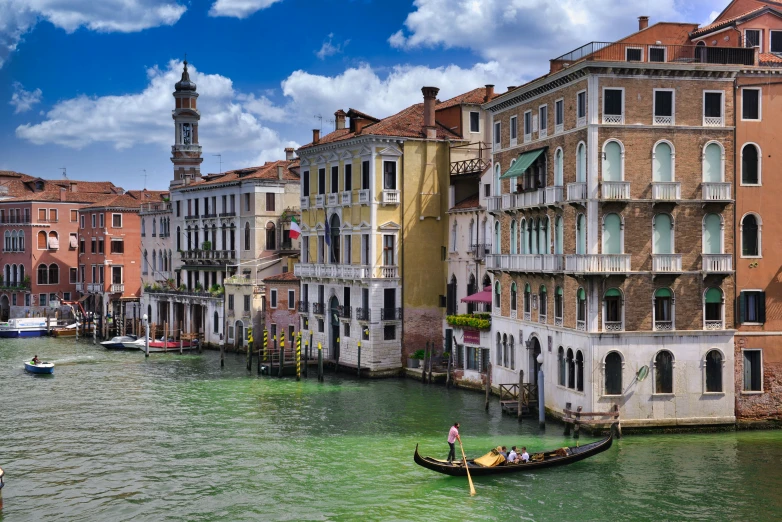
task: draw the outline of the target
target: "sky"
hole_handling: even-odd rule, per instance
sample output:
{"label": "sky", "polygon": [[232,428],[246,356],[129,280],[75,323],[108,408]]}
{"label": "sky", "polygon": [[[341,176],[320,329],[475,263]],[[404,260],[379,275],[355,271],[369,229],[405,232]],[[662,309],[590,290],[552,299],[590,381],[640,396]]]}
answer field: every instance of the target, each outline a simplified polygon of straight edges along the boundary
{"label": "sky", "polygon": [[192,77],[198,87],[204,174],[257,165],[284,157],[284,148],[310,142],[313,128],[332,131],[335,110],[353,108],[382,118],[422,100],[421,86],[439,86],[441,101],[485,84],[495,84],[498,93],[547,72],[549,60],[593,40],[612,41],[638,30],[637,16],[648,15],[652,21],[708,23],[729,3],[723,0],[318,0],[0,0],[0,170],[11,170],[45,178],[60,178],[64,167],[72,180],[110,180],[126,189],[166,189],[174,171],[169,156],[174,137],[172,93],[186,55]]}

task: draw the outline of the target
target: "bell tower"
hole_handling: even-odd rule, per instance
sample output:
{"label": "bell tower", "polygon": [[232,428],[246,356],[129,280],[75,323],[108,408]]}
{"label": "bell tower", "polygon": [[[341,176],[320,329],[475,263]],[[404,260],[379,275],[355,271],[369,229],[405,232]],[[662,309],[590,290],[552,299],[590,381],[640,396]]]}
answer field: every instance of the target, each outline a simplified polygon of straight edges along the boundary
{"label": "bell tower", "polygon": [[201,156],[202,150],[198,140],[198,123],[200,119],[200,113],[197,109],[197,99],[199,95],[196,91],[196,84],[190,80],[187,67],[188,63],[185,59],[181,80],[175,84],[175,90],[173,94],[175,101],[175,108],[172,112],[172,117],[175,123],[175,143],[172,147],[172,155],[171,160],[174,166],[174,177],[170,185],[175,186],[185,185],[201,177],[200,166],[203,160]]}

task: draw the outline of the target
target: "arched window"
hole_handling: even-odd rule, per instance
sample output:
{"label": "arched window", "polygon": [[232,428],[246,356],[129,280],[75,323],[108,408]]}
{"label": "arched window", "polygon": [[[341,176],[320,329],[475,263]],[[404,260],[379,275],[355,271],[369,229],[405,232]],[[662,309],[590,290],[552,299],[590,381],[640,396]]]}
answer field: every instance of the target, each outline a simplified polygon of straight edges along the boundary
{"label": "arched window", "polygon": [[670,182],[674,181],[674,155],[672,147],[668,142],[658,142],[654,148],[653,155],[653,182]]}
{"label": "arched window", "polygon": [[567,353],[566,359],[567,367],[567,387],[571,389],[575,389],[575,364],[573,352],[571,348],[568,348]]}
{"label": "arched window", "polygon": [[704,294],[704,314],[705,324],[704,326],[706,330],[719,330],[723,328],[723,319],[724,315],[723,310],[723,295],[721,289],[712,287],[706,290]]}
{"label": "arched window", "polygon": [[450,240],[451,248],[451,252],[456,252],[457,250],[457,222],[454,222],[453,225],[451,232],[451,242]]}
{"label": "arched window", "polygon": [[[48,277],[48,267],[44,264],[40,264],[37,270],[37,284],[42,285],[49,284]],[[10,277],[10,272],[9,275]]]}
{"label": "arched window", "polygon": [[12,230],[11,235],[11,251],[17,251],[18,244],[17,241],[17,232]]}
{"label": "arched window", "polygon": [[23,264],[20,264],[18,268],[19,268],[18,280],[19,284],[24,282],[25,274],[25,269]]}
{"label": "arched window", "polygon": [[524,299],[524,306],[525,320],[529,320],[528,314],[531,314],[531,291],[529,283],[525,283],[523,301]]}
{"label": "arched window", "polygon": [[153,275],[157,268],[157,252],[153,250],[152,255],[152,265]]}
{"label": "arched window", "polygon": [[11,232],[6,230],[4,233],[4,251],[11,251],[12,249]]}
{"label": "arched window", "polygon": [[468,239],[468,248],[472,248],[476,246],[475,235],[475,231],[476,223],[474,219],[473,218],[470,222],[469,226]]}
{"label": "arched window", "polygon": [[622,395],[622,359],[619,353],[615,352],[610,352],[605,359],[605,395]]}
{"label": "arched window", "polygon": [[143,254],[142,265],[143,271],[142,269],[142,274],[148,274],[149,270],[149,265],[148,254],[147,250],[144,250]]}
{"label": "arched window", "polygon": [[554,246],[555,250],[554,253],[559,255],[563,254],[564,247],[563,220],[562,216],[557,216],[555,223],[555,239]]}
{"label": "arched window", "polygon": [[621,293],[617,288],[612,288],[605,292],[604,301],[604,331],[623,331],[623,302]]}
{"label": "arched window", "polygon": [[706,392],[715,393],[723,393],[722,376],[723,356],[718,350],[710,350],[706,355],[705,367],[706,373]]}
{"label": "arched window", "polygon": [[558,377],[559,375],[558,383],[561,387],[566,385],[566,363],[565,358],[564,349],[561,345],[558,350],[558,370],[559,368]]}
{"label": "arched window", "polygon": [[533,228],[534,220],[530,218],[526,223],[526,230],[525,239],[526,237],[525,246],[525,254],[533,254]]}
{"label": "arched window", "polygon": [[503,359],[502,340],[501,334],[498,332],[496,335],[496,351],[497,365],[502,367],[503,363]]}
{"label": "arched window", "polygon": [[562,325],[564,304],[563,293],[563,289],[558,286],[555,290],[554,302],[555,308],[555,324],[560,326]]}
{"label": "arched window", "polygon": [[584,360],[582,352],[579,350],[576,354],[575,362],[576,372],[576,391],[583,391],[584,389],[583,372],[584,374]]}
{"label": "arched window", "polygon": [[529,229],[530,246],[531,254],[536,255],[539,253],[539,238],[538,220],[532,218],[529,222]]}
{"label": "arched window", "polygon": [[165,221],[162,217],[159,223],[159,232],[160,236],[164,236],[165,234]]}
{"label": "arched window", "polygon": [[165,270],[164,263],[164,257],[162,251],[158,251],[158,257],[159,263],[158,268],[161,272]]}
{"label": "arched window", "polygon": [[654,393],[659,394],[673,394],[673,358],[672,353],[666,350],[662,350],[656,355],[654,363],[655,379],[655,386]]}
{"label": "arched window", "polygon": [[213,332],[216,334],[220,333],[219,332],[219,324],[220,324],[218,312],[216,310],[213,315]]}
{"label": "arched window", "polygon": [[24,251],[25,249],[25,236],[24,232],[20,230],[18,233],[19,251]]}
{"label": "arched window", "polygon": [[500,282],[496,280],[494,288],[495,292],[495,307],[499,308],[501,305],[501,291]]}
{"label": "arched window", "polygon": [[501,196],[501,183],[500,179],[501,173],[501,168],[499,163],[496,163],[494,171],[494,196]]}
{"label": "arched window", "polygon": [[[510,254],[517,254],[517,225],[515,220],[512,220],[510,227]],[[454,230],[453,234],[455,239],[455,224],[454,226]]]}
{"label": "arched window", "polygon": [[653,219],[653,254],[674,254],[673,220],[669,214],[656,214]]}
{"label": "arched window", "polygon": [[47,235],[45,231],[39,231],[37,235],[37,247],[39,250],[43,250],[47,249]]}
{"label": "arched window", "polygon": [[577,150],[576,167],[576,182],[581,183],[586,182],[586,148],[584,142],[578,144]]}
{"label": "arched window", "polygon": [[564,177],[563,172],[564,171],[563,164],[563,150],[560,148],[558,148],[555,153],[554,162],[555,163],[554,168],[554,185],[559,187],[563,186],[564,181],[563,180]]}
{"label": "arched window", "polygon": [[181,251],[181,227],[177,226],[176,231],[176,247],[177,251]]}
{"label": "arched window", "polygon": [[655,291],[654,298],[654,329],[666,331],[674,329],[673,308],[674,299],[671,290],[667,288],[660,288]]}
{"label": "arched window", "polygon": [[515,370],[515,349],[514,336],[510,334],[509,338],[509,342],[508,346],[510,358],[510,368],[511,370]]}
{"label": "arched window", "polygon": [[603,181],[612,182],[623,181],[623,153],[621,144],[615,140],[609,140],[604,144],[603,151],[602,174]]}
{"label": "arched window", "polygon": [[585,218],[583,214],[579,214],[577,218],[576,229],[576,254],[586,254],[587,247],[586,246],[586,222]]}
{"label": "arched window", "polygon": [[49,249],[55,249],[55,250],[59,248],[58,233],[55,231],[50,231],[48,235],[48,243],[47,245]]}
{"label": "arched window", "polygon": [[604,216],[603,223],[603,254],[623,254],[622,228],[622,224],[620,216],[615,213],[611,213]]}
{"label": "arched window", "polygon": [[703,254],[721,254],[723,251],[723,234],[722,219],[718,214],[710,213],[705,216],[703,222]]}
{"label": "arched window", "polygon": [[742,148],[741,157],[741,185],[756,185],[760,184],[760,160],[761,154],[758,146],[749,142]]}
{"label": "arched window", "polygon": [[494,235],[495,253],[500,255],[501,251],[501,232],[500,223],[498,220],[495,224],[495,231]]}
{"label": "arched window", "polygon": [[9,282],[10,284],[15,286],[18,282],[18,277],[17,266],[18,265],[14,264],[11,267],[11,277]]}
{"label": "arched window", "polygon": [[250,225],[248,221],[245,225],[244,232],[244,250],[249,252],[250,248]]}
{"label": "arched window", "polygon": [[719,143],[715,142],[710,142],[705,147],[703,153],[703,182],[710,183],[717,183],[724,181],[724,156],[723,149]]}
{"label": "arched window", "polygon": [[141,220],[141,235],[143,238],[146,234],[145,220],[143,217]]}
{"label": "arched window", "polygon": [[526,221],[523,217],[520,222],[520,233],[519,250],[521,254],[529,254],[527,240]]}
{"label": "arched window", "polygon": [[151,233],[152,237],[155,237],[156,235],[156,219],[153,218],[152,222],[152,226]]}
{"label": "arched window", "polygon": [[511,285],[510,295],[511,301],[510,305],[513,312],[517,311],[517,286],[515,282],[514,281]]}
{"label": "arched window", "polygon": [[537,233],[538,239],[538,250],[539,254],[548,254],[548,247],[549,243],[548,238],[548,217],[541,217],[538,221]]}
{"label": "arched window", "polygon": [[[266,250],[276,250],[277,247],[276,242],[276,228],[273,222],[268,222],[266,226]],[[332,230],[332,241],[331,248],[334,253],[332,256],[335,262],[339,262],[339,235],[340,230],[338,217],[336,230]],[[337,234],[336,241],[334,241],[334,231]],[[336,218],[335,214],[334,218]]]}
{"label": "arched window", "polygon": [[546,322],[547,314],[547,290],[545,285],[541,285],[539,289],[539,304],[538,306],[539,320],[544,323]]}
{"label": "arched window", "polygon": [[4,276],[3,278],[4,282],[10,282],[11,276],[11,272],[10,265],[6,264],[4,267]]}
{"label": "arched window", "polygon": [[755,214],[746,214],[741,221],[741,230],[742,252],[742,257],[757,257],[761,255],[761,245],[760,220]]}
{"label": "arched window", "polygon": [[586,330],[586,310],[587,312],[586,294],[583,288],[579,288],[577,292],[577,329],[584,331]]}
{"label": "arched window", "polygon": [[49,284],[59,284],[59,268],[57,264],[53,263],[49,267]]}

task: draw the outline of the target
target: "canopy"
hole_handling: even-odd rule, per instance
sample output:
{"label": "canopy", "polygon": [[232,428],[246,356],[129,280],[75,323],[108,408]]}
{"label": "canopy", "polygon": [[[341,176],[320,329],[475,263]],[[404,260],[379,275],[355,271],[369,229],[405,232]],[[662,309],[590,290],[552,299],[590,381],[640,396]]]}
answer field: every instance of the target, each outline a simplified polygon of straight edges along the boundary
{"label": "canopy", "polygon": [[535,150],[522,153],[510,168],[501,177],[501,179],[506,179],[521,176],[548,147],[544,147]]}
{"label": "canopy", "polygon": [[481,291],[461,299],[461,302],[472,303],[477,303],[492,304],[492,298],[491,287],[487,286]]}

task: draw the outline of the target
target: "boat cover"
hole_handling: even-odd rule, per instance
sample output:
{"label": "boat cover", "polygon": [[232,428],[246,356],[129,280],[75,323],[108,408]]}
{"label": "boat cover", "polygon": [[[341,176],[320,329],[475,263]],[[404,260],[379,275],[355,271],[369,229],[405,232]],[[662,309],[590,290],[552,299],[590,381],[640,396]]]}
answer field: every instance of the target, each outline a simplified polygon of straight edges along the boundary
{"label": "boat cover", "polygon": [[488,467],[492,467],[497,466],[504,463],[506,459],[502,456],[501,451],[502,447],[497,447],[485,455],[481,457],[474,459],[475,463],[481,466]]}

